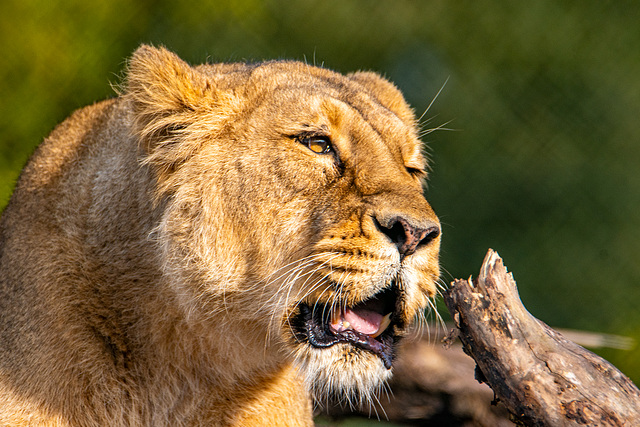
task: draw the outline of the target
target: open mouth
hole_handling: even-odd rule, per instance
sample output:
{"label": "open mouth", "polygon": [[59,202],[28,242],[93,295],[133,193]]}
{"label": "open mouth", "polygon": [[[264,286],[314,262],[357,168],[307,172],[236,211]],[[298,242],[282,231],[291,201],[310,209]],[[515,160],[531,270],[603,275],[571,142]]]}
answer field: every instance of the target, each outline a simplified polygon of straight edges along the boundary
{"label": "open mouth", "polygon": [[394,352],[394,345],[398,338],[394,336],[394,326],[399,324],[394,315],[398,299],[398,288],[394,285],[371,298],[354,306],[332,310],[329,306],[317,303],[312,306],[302,303],[299,307],[299,312],[295,317],[292,324],[294,328],[296,338],[301,341],[305,341],[317,348],[325,348],[340,343],[347,343],[368,351],[380,357],[387,369],[391,369]]}

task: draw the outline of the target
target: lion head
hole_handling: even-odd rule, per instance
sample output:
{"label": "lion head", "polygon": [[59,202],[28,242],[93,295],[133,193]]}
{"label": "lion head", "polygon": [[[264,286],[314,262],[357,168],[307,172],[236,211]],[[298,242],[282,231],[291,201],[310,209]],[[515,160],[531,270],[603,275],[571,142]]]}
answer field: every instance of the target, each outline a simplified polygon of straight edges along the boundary
{"label": "lion head", "polygon": [[347,76],[299,62],[279,61],[251,64],[222,64],[191,67],[166,50],[142,46],[129,63],[125,94],[133,112],[131,128],[141,143],[143,162],[151,168],[156,178],[155,199],[162,212],[155,236],[162,248],[163,267],[183,309],[194,322],[215,322],[229,326],[227,337],[218,337],[221,341],[250,336],[259,353],[295,363],[314,391],[362,398],[389,378],[398,341],[431,303],[439,274],[438,255],[441,233],[439,221],[422,193],[427,168],[413,113],[393,84],[373,73],[359,72]]}

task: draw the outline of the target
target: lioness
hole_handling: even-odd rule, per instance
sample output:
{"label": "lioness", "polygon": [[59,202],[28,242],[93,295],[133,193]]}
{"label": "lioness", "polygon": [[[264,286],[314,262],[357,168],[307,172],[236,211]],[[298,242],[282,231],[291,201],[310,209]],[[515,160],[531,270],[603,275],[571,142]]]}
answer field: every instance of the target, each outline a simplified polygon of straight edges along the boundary
{"label": "lioness", "polygon": [[366,399],[390,377],[397,342],[429,303],[436,290],[440,229],[438,219],[423,196],[425,165],[412,112],[394,85],[370,72],[344,75],[298,62],[279,61],[256,64],[219,64],[191,67],[166,49],[142,46],[132,55],[120,96],[77,111],[51,133],[26,165],[0,223],[0,424],[16,426],[312,425],[311,392],[354,402]]}

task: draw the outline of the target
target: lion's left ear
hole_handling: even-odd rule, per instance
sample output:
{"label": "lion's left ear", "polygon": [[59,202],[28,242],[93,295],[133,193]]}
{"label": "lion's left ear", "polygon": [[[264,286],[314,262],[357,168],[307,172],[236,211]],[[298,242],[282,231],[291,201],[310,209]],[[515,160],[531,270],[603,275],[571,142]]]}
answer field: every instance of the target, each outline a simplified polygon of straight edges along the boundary
{"label": "lion's left ear", "polygon": [[164,181],[193,155],[210,138],[215,128],[221,128],[223,123],[232,115],[239,104],[234,93],[217,88],[210,76],[189,65],[167,49],[143,45],[134,52],[128,65],[125,90],[122,96],[129,101],[132,115],[132,132],[138,139],[145,156],[143,161],[154,168],[160,181]]}
{"label": "lion's left ear", "polygon": [[157,48],[143,44],[135,51],[128,64],[125,97],[130,100],[133,111],[135,132],[139,135],[144,149],[150,153],[176,130],[183,129],[196,119],[195,113],[204,102],[213,95],[213,91],[206,77],[195,70],[176,55],[164,48]]}
{"label": "lion's left ear", "polygon": [[407,125],[413,128],[416,124],[416,120],[414,112],[409,106],[401,93],[394,84],[373,72],[360,71],[347,75],[353,80],[359,83],[370,91],[371,95],[378,99],[381,104],[393,112]]}

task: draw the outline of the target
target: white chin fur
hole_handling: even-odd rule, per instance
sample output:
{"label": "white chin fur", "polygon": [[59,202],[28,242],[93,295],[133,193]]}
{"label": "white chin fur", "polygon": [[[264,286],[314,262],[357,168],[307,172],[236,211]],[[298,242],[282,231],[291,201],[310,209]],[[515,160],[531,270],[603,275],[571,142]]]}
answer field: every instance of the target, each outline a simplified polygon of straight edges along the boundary
{"label": "white chin fur", "polygon": [[324,349],[315,348],[307,344],[300,345],[295,354],[295,358],[300,371],[304,377],[308,388],[318,402],[323,403],[329,400],[352,407],[361,407],[372,403],[377,399],[373,396],[378,393],[391,377],[391,370],[386,369],[381,359],[373,354],[345,343],[340,343]]}

